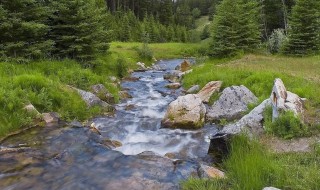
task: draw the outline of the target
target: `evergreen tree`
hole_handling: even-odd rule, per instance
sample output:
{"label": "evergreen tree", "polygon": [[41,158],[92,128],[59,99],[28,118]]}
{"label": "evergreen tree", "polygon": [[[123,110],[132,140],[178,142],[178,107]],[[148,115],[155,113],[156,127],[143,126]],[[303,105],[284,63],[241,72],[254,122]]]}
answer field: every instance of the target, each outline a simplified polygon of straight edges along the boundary
{"label": "evergreen tree", "polygon": [[237,40],[239,37],[237,31],[237,13],[239,13],[239,6],[236,6],[236,5],[233,0],[223,0],[221,4],[217,7],[217,13],[214,18],[212,26],[212,42],[210,50],[210,55],[213,56],[221,56],[219,57],[234,55],[237,51]]}
{"label": "evergreen tree", "polygon": [[35,59],[43,57],[48,56],[52,46],[52,41],[48,40],[46,37],[49,28],[47,24],[47,17],[50,12],[47,6],[45,6],[44,2],[35,0],[1,0],[0,7],[0,53],[2,54],[1,58],[12,59],[12,58],[17,61],[26,61],[30,59]]}
{"label": "evergreen tree", "polygon": [[104,52],[108,49],[108,41],[109,39],[105,21],[106,17],[106,10],[97,7],[94,0],[59,0],[52,3],[54,11],[53,15],[51,19],[52,27],[50,34],[51,39],[55,42],[54,53],[56,56],[64,58],[65,57],[76,59],[83,61],[93,59],[96,54]]}
{"label": "evergreen tree", "polygon": [[239,5],[239,12],[237,21],[238,27],[236,30],[239,36],[237,44],[236,44],[238,48],[242,50],[249,51],[256,48],[260,42],[261,35],[260,24],[260,8],[259,4],[257,0],[239,0],[238,7]]}
{"label": "evergreen tree", "polygon": [[259,8],[258,4],[256,0],[223,0],[217,8],[217,13],[214,18],[212,28],[212,37],[211,50],[210,54],[213,56],[217,56],[222,57],[235,55],[239,51],[249,51],[253,49],[258,45],[260,36],[259,19]]}
{"label": "evergreen tree", "polygon": [[161,9],[159,11],[159,19],[162,24],[167,25],[172,24],[173,22],[173,11],[172,0],[161,0],[160,7],[161,5]]}
{"label": "evergreen tree", "polygon": [[289,40],[288,44],[286,48],[286,53],[290,54],[299,55],[312,54],[320,51],[320,0],[297,0],[296,4],[292,10],[292,15],[290,23]]}

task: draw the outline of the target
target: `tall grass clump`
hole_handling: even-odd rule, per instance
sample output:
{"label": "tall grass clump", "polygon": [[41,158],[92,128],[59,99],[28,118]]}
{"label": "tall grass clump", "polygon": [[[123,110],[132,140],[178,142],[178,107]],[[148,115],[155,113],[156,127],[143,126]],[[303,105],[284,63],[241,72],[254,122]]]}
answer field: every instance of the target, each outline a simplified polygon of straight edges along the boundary
{"label": "tall grass clump", "polygon": [[234,136],[231,141],[231,145],[230,154],[223,163],[222,166],[223,170],[226,171],[226,179],[218,179],[202,180],[192,179],[182,184],[185,190],[194,190],[198,189],[215,190],[225,189],[240,190],[250,190],[261,189],[267,186],[274,185],[274,180],[279,177],[281,173],[281,169],[272,157],[271,155],[258,141],[250,139],[245,135]]}
{"label": "tall grass clump", "polygon": [[229,158],[225,162],[225,167],[228,172],[226,177],[230,178],[230,182],[232,185],[232,189],[238,190],[242,190],[261,189],[271,184],[275,178],[277,178],[278,169],[277,165],[271,157],[267,150],[262,146],[255,140],[250,140],[246,135],[241,135],[233,138],[231,144],[231,153]]}
{"label": "tall grass clump", "polygon": [[125,60],[121,58],[118,58],[116,64],[116,69],[117,75],[119,78],[123,78],[127,73],[127,64]]}
{"label": "tall grass clump", "polygon": [[281,113],[279,117],[273,121],[272,120],[272,107],[270,106],[265,110],[264,115],[264,123],[266,131],[269,133],[285,139],[290,139],[296,137],[302,137],[308,135],[308,127],[303,123],[302,122],[299,117],[295,116],[295,114],[294,113],[290,111]]}

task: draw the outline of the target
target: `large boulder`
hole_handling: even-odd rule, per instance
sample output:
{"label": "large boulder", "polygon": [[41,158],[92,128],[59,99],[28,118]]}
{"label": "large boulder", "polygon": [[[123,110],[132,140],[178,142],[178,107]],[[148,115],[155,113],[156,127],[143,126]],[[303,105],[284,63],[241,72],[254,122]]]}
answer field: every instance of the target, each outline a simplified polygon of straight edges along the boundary
{"label": "large boulder", "polygon": [[93,93],[102,100],[110,104],[114,104],[115,103],[115,99],[113,95],[107,90],[103,84],[99,84],[91,86],[91,92]]}
{"label": "large boulder", "polygon": [[208,121],[215,121],[223,119],[230,121],[232,120],[241,118],[242,117],[244,112],[248,110],[248,105],[253,103],[257,103],[258,99],[249,89],[242,85],[240,86],[235,86],[229,87],[224,89],[221,96],[220,97],[208,110],[206,117]]}
{"label": "large boulder", "polygon": [[162,119],[162,124],[164,127],[173,128],[196,129],[202,127],[204,124],[204,119],[206,111],[206,109],[202,101],[198,96],[193,94],[188,94],[190,95],[182,96],[178,97],[177,99],[169,104],[168,108],[163,120]]}
{"label": "large boulder", "polygon": [[279,117],[279,114],[283,111],[292,111],[297,117],[298,115],[302,116],[304,111],[303,106],[303,100],[297,95],[289,91],[287,91],[282,80],[278,78],[276,79],[275,79],[273,88],[271,94],[270,99],[271,99],[273,111],[272,118],[274,120]]}
{"label": "large boulder", "polygon": [[222,81],[212,81],[208,83],[197,93],[197,94],[201,100],[205,103],[209,102],[209,100],[213,93],[218,92],[219,92],[222,84]]}
{"label": "large boulder", "polygon": [[263,118],[263,113],[266,108],[271,105],[271,100],[269,99],[265,99],[260,105],[255,108],[248,114],[243,117],[238,121],[234,123],[226,125],[222,130],[221,133],[230,134],[237,134],[242,132],[243,131],[249,132],[251,134],[259,134],[263,132],[263,124],[262,126]]}

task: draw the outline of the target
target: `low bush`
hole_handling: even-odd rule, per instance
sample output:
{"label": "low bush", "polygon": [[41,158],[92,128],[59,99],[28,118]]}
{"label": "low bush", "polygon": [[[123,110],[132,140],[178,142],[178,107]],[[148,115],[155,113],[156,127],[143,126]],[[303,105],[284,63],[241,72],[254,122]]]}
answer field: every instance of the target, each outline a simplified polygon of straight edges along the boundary
{"label": "low bush", "polygon": [[149,47],[147,43],[143,43],[141,48],[137,49],[138,54],[140,59],[143,61],[151,61],[153,57],[153,52]]}
{"label": "low bush", "polygon": [[272,107],[269,107],[265,110],[264,115],[264,123],[266,131],[269,133],[285,139],[290,139],[296,137],[302,137],[308,135],[308,127],[304,124],[301,121],[298,117],[296,117],[294,113],[290,111],[286,112],[280,113],[280,116],[274,121],[272,121]]}

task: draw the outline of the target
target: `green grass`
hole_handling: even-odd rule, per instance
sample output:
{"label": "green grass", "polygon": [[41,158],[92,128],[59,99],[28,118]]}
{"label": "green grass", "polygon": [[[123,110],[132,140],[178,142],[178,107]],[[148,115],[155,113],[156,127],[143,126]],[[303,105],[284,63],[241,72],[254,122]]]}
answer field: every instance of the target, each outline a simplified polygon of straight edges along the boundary
{"label": "green grass", "polygon": [[236,85],[244,85],[252,91],[259,99],[261,101],[269,97],[272,89],[274,78],[281,78],[286,86],[287,90],[297,94],[301,97],[307,98],[309,102],[307,105],[309,113],[313,118],[320,117],[319,113],[314,112],[314,108],[320,108],[320,101],[319,97],[320,91],[320,56],[306,57],[302,58],[265,55],[247,55],[241,58],[225,59],[209,59],[204,64],[196,65],[193,70],[193,72],[185,76],[183,82],[183,86],[187,89],[196,83],[203,87],[207,82],[212,81],[219,80],[223,81],[222,89],[229,86]]}
{"label": "green grass", "polygon": [[302,123],[300,118],[296,117],[293,112],[288,112],[280,113],[280,116],[274,121],[272,121],[272,108],[270,105],[264,112],[264,124],[266,132],[273,135],[284,138],[285,139],[290,139],[298,137],[302,137],[306,136],[310,133],[307,126],[303,123]]}
{"label": "green grass", "polygon": [[218,190],[222,189],[239,190],[251,190],[262,189],[263,187],[270,186],[276,187],[282,189],[308,190],[320,188],[320,183],[318,183],[320,179],[320,160],[319,155],[320,151],[319,146],[312,152],[308,153],[301,153],[279,154],[271,153],[267,148],[262,146],[257,140],[250,140],[244,135],[233,137],[231,144],[231,152],[229,157],[223,162],[222,169],[226,171],[226,179],[223,180],[219,179],[204,180],[198,179],[193,179],[183,182],[182,186],[184,190]]}
{"label": "green grass", "polygon": [[[204,63],[195,65],[192,73],[186,75],[183,80],[183,84],[186,89],[196,84],[203,86],[210,81],[219,80],[223,81],[222,89],[229,86],[236,85],[244,85],[250,89],[261,101],[269,97],[272,89],[274,78],[281,78],[288,90],[308,99],[306,106],[306,111],[304,116],[311,124],[308,129],[301,128],[300,121],[292,117],[289,113],[275,123],[272,131],[282,137],[289,138],[303,136],[307,134],[318,133],[319,129],[314,131],[312,127],[314,121],[320,117],[320,113],[314,110],[319,110],[320,106],[320,101],[319,97],[320,91],[320,56],[302,57],[304,58],[265,55],[244,55],[246,56],[226,59],[208,59]],[[245,136],[240,136],[233,139],[231,145],[231,154],[223,163],[220,168],[225,171],[227,178],[223,180],[214,180],[190,179],[182,184],[184,190],[216,190],[220,189],[241,190],[252,190],[261,189],[267,186],[273,186],[281,189],[294,190],[301,190],[305,189],[312,190],[320,189],[320,147],[319,143],[315,145],[315,149],[311,152],[307,153],[291,153],[281,154],[272,152],[255,140],[249,141]],[[293,129],[287,130],[289,124],[298,127]],[[270,113],[266,123],[271,120]],[[217,95],[211,99],[217,99]]]}

